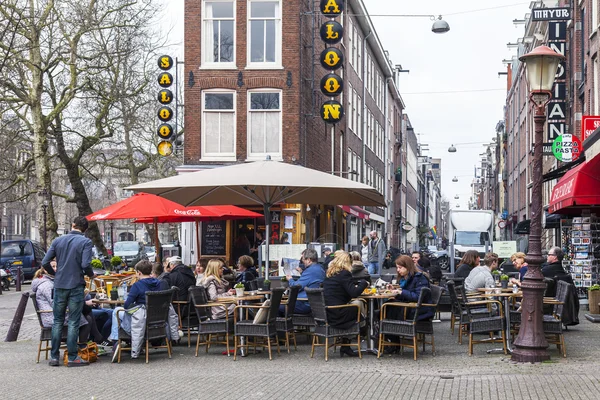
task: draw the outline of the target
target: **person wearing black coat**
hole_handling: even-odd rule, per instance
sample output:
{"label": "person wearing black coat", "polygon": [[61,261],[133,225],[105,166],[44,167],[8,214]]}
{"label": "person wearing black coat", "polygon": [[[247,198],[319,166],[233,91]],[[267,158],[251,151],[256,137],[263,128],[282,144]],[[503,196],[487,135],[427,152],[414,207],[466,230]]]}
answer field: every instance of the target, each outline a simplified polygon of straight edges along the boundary
{"label": "person wearing black coat", "polygon": [[468,250],[463,257],[460,262],[460,264],[456,271],[454,275],[455,278],[459,278],[466,279],[470,273],[473,268],[480,265],[480,260],[479,253],[475,250]]}
{"label": "person wearing black coat", "polygon": [[[398,275],[397,280],[400,287],[398,293],[392,301],[415,303],[418,301],[422,288],[426,287],[430,287],[429,279],[423,274],[417,268],[411,257],[403,255],[397,258],[395,262]],[[403,307],[389,307],[387,311],[387,317],[391,319],[404,319],[404,312]],[[421,307],[419,313],[418,320],[424,320],[433,317],[434,311],[432,307]],[[410,320],[414,317],[414,309],[407,309],[406,318]],[[427,296],[424,300],[425,303],[430,302],[430,296]]]}
{"label": "person wearing black coat", "polygon": [[[352,275],[351,270],[352,264],[350,255],[346,252],[339,252],[336,256],[330,263],[326,274],[326,278],[323,283],[325,306],[347,305],[355,298],[359,297],[368,284],[366,280],[361,280],[356,282]],[[344,329],[348,329],[357,322],[358,313],[358,307],[345,307],[347,308],[331,309],[327,309],[328,320],[330,325],[335,328]],[[347,346],[340,346],[340,355],[356,356],[355,352]],[[350,340],[344,337],[341,344],[349,344]],[[365,313],[361,306],[361,314]]]}
{"label": "person wearing black coat", "polygon": [[170,258],[169,257],[168,271],[169,273],[165,275],[164,280],[168,283],[168,287],[176,286],[178,290],[173,300],[180,301],[188,301],[188,288],[195,285],[196,279],[193,273],[192,269],[181,263],[181,257],[175,256]]}
{"label": "person wearing black coat", "polygon": [[564,256],[561,248],[557,247],[552,247],[548,253],[547,258],[547,265],[543,266],[541,271],[544,277],[553,278],[558,275],[562,275],[567,274],[562,266],[562,260]]}

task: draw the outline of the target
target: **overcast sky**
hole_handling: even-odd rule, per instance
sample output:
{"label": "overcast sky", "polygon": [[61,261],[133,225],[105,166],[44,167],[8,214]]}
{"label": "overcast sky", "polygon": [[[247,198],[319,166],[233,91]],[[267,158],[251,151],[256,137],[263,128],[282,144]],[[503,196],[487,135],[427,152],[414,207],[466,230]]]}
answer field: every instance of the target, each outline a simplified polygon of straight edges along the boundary
{"label": "overcast sky", "polygon": [[[407,107],[406,111],[422,143],[429,144],[429,157],[442,157],[442,192],[450,201],[452,208],[459,202],[462,209],[466,208],[475,165],[485,147],[481,144],[457,146],[457,153],[448,153],[447,149],[452,143],[491,142],[497,122],[502,119],[506,93],[506,76],[498,76],[498,72],[507,70],[501,61],[517,54],[515,49],[508,49],[507,44],[523,36],[524,25],[513,25],[513,19],[522,19],[529,10],[530,1],[506,0],[419,0],[364,0],[370,14],[427,14],[442,15],[452,29],[443,35],[431,33],[432,22],[428,18],[406,17],[372,17],[380,40],[394,62],[411,71],[400,75],[400,90]],[[176,44],[170,54],[183,58],[183,0],[162,0],[167,8],[163,26],[173,26],[169,39]],[[459,179],[459,183],[451,183],[454,175]],[[453,200],[458,193],[460,200]]]}

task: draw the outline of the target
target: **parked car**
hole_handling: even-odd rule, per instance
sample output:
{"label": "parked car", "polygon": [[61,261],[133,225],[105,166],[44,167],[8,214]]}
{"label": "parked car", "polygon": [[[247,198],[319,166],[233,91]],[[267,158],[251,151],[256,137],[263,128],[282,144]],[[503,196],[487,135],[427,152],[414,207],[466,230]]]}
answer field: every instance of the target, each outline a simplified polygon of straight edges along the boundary
{"label": "parked car", "polygon": [[156,251],[154,246],[145,246],[144,249],[147,259],[151,262],[155,262],[156,260]]}
{"label": "parked car", "polygon": [[[101,261],[104,269],[110,269],[110,256],[108,257],[104,256],[104,254],[98,250],[97,246],[93,246],[92,253],[93,251],[93,258]],[[93,272],[97,273],[96,271]]]}
{"label": "parked car", "polygon": [[443,270],[447,270],[449,267],[449,260],[448,253],[447,251],[442,249],[443,250],[435,250],[437,251],[431,253],[429,257],[431,262],[436,264],[438,266]]}
{"label": "parked car", "polygon": [[35,241],[27,239],[19,240],[2,241],[2,251],[0,255],[0,265],[7,266],[12,273],[13,277],[17,277],[17,268],[21,265],[22,273],[22,277],[25,279],[32,279],[35,273],[41,266],[42,261],[45,255],[45,252],[39,243]]}
{"label": "parked car", "polygon": [[134,267],[136,263],[145,258],[146,256],[143,244],[136,241],[120,241],[114,243],[114,256],[119,256],[124,263],[129,267]]}

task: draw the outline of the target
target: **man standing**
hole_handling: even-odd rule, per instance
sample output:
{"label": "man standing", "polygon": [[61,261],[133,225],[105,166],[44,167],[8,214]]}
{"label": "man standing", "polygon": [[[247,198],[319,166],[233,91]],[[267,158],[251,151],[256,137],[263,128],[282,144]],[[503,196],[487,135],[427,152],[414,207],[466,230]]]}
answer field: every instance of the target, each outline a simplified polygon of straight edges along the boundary
{"label": "man standing", "polygon": [[558,275],[565,274],[566,273],[562,266],[562,262],[564,255],[562,249],[559,247],[554,247],[549,250],[547,257],[547,264],[543,267],[541,272],[545,277],[549,278],[553,278]]}
{"label": "man standing", "polygon": [[[68,307],[69,313],[67,342],[68,356],[68,367],[85,366],[90,364],[78,357],[78,341],[80,319],[84,302],[84,290],[85,286],[84,273],[91,278],[95,275],[90,264],[92,259],[92,241],[83,235],[88,227],[88,222],[85,217],[79,216],[74,218],[71,232],[54,240],[51,245],[42,262],[42,266],[50,275],[55,275],[54,284],[53,312],[54,320],[52,330],[50,366],[59,366],[60,345],[66,311]],[[51,261],[56,258],[57,268],[55,273],[51,266]]]}
{"label": "man standing", "polygon": [[371,239],[369,244],[370,248],[368,258],[369,260],[368,271],[370,275],[376,274],[380,273],[383,262],[385,258],[386,250],[385,245],[378,235],[376,231],[370,231],[370,237]]}

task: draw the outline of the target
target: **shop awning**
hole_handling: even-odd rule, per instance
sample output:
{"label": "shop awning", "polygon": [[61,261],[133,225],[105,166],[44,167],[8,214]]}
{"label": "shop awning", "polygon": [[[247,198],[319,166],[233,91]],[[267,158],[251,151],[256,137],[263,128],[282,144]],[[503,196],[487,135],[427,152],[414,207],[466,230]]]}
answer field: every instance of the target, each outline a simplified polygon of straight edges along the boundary
{"label": "shop awning", "polygon": [[593,208],[600,209],[600,157],[597,156],[583,164],[581,164],[567,172],[553,189],[548,211],[551,213],[556,213],[560,210],[560,214],[579,214],[582,208]]}
{"label": "shop awning", "polygon": [[370,213],[363,209],[359,207],[355,206],[337,206],[339,207],[345,212],[358,218],[368,220],[369,218]]}

